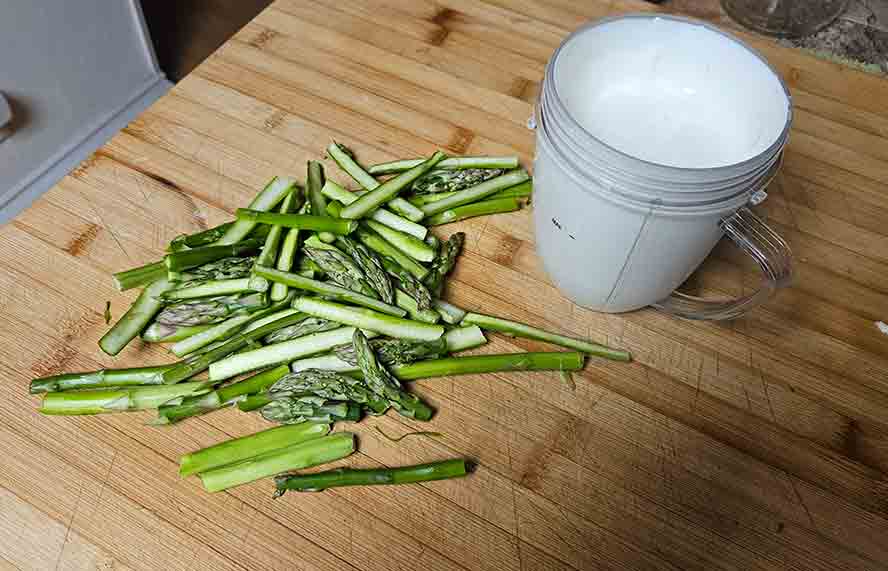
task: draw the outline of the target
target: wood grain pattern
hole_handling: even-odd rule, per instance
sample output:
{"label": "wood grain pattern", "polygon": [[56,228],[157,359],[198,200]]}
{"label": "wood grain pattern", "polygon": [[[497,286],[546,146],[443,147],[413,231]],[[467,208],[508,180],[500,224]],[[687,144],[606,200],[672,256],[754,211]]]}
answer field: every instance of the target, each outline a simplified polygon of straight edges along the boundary
{"label": "wood grain pattern", "polygon": [[[113,360],[97,350],[106,298],[117,316],[135,295],[114,292],[108,273],[156,259],[172,236],[221,223],[275,173],[303,177],[306,160],[322,158],[330,137],[349,143],[367,163],[432,152],[517,154],[530,165],[534,137],[525,128],[548,56],[566,34],[589,19],[631,10],[662,10],[637,0],[363,0],[332,5],[314,0],[279,0],[30,208],[0,230],[0,455],[0,569],[462,569],[473,570],[698,569],[880,569],[888,565],[888,339],[873,324],[888,319],[888,81],[786,49],[738,30],[785,76],[798,111],[783,170],[758,211],[787,238],[796,255],[797,283],[742,319],[729,323],[691,323],[646,310],[624,315],[595,314],[561,297],[540,268],[528,211],[452,224],[439,232],[466,231],[469,241],[446,294],[454,303],[633,350],[635,361],[627,365],[592,360],[570,387],[552,373],[524,373],[427,380],[414,387],[440,411],[430,427],[444,436],[389,442],[374,427],[396,436],[426,425],[391,415],[357,424],[361,451],[345,462],[359,466],[398,465],[461,455],[476,459],[479,469],[468,479],[391,488],[354,488],[271,499],[268,481],[211,496],[194,480],[178,480],[175,461],[188,451],[266,427],[261,418],[227,410],[170,427],[147,427],[148,414],[82,418],[42,417],[26,389],[30,377],[66,370],[167,361],[165,349],[136,343]],[[730,246],[720,245],[688,286],[703,294],[736,294],[756,285],[756,274]],[[712,2],[671,2],[674,10],[730,26]],[[480,353],[542,348],[539,343],[495,337]],[[332,166],[331,177],[347,182]]]}

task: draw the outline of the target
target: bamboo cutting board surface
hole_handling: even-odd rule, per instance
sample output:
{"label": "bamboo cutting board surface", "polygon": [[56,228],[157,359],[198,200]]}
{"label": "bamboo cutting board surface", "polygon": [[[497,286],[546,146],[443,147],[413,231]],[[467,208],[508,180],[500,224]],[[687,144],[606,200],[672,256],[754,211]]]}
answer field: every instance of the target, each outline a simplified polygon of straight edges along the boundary
{"label": "bamboo cutting board surface", "polygon": [[[0,229],[0,391],[0,569],[467,569],[472,571],[603,569],[884,569],[888,563],[888,338],[873,325],[888,315],[888,82],[744,35],[763,52],[792,88],[797,114],[784,170],[758,211],[790,242],[796,257],[797,283],[745,318],[729,323],[691,323],[646,310],[620,316],[595,314],[571,304],[550,285],[535,256],[529,211],[473,220],[440,229],[468,233],[468,243],[447,292],[453,303],[633,350],[635,362],[629,365],[592,360],[572,386],[550,373],[473,376],[415,383],[416,390],[439,410],[429,426],[391,415],[348,426],[360,434],[360,451],[346,462],[355,466],[398,465],[462,455],[479,460],[478,472],[466,479],[407,486],[345,489],[273,499],[269,480],[213,495],[175,473],[180,454],[268,426],[255,416],[226,410],[169,427],[148,427],[149,414],[72,418],[41,417],[26,389],[30,377],[58,372],[169,361],[163,349],[135,343],[114,361],[97,350],[106,299],[118,317],[135,295],[115,292],[109,273],[157,259],[170,238],[223,222],[274,174],[304,175],[306,159],[320,158],[331,137],[352,146],[365,164],[433,152],[517,154],[530,165],[534,135],[525,127],[547,58],[565,35],[587,19],[651,6],[630,0],[363,0],[330,4],[308,0],[278,0],[162,99],[14,221]],[[757,277],[729,247],[718,247],[693,285],[703,294],[736,293],[755,286]],[[417,428],[440,431],[444,436],[389,442],[374,427],[396,437]],[[540,345],[494,337],[486,352],[526,349]],[[718,12],[678,1],[695,15],[718,20]]]}

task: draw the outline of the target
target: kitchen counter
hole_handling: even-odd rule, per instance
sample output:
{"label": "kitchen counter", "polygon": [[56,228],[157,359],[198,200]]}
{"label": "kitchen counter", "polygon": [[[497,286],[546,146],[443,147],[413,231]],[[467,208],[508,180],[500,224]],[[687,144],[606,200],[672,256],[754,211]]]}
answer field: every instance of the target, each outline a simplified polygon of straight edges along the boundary
{"label": "kitchen counter", "polygon": [[[439,147],[453,154],[517,154],[530,166],[534,135],[525,127],[546,60],[564,36],[589,18],[654,7],[639,1],[495,0],[359,0],[328,5],[307,0],[278,0],[173,89],[27,210],[0,229],[0,456],[0,569],[467,569],[473,571],[603,569],[885,569],[888,561],[888,336],[875,326],[888,317],[888,81],[743,34],[780,71],[793,93],[797,115],[782,172],[757,210],[788,240],[796,257],[796,283],[742,319],[727,323],[689,323],[647,309],[624,315],[601,315],[576,306],[557,293],[535,257],[529,211],[472,220],[439,228],[442,235],[461,229],[469,238],[446,295],[450,302],[632,350],[631,365],[594,359],[568,383],[555,373],[514,373],[421,381],[413,387],[439,411],[431,424],[416,423],[391,414],[348,426],[360,435],[359,451],[345,463],[358,466],[398,465],[466,455],[478,462],[469,478],[410,486],[350,488],[272,499],[269,480],[210,495],[194,479],[178,480],[176,462],[182,453],[269,426],[256,416],[229,409],[168,427],[149,426],[150,413],[76,417],[42,417],[26,386],[34,375],[169,361],[165,349],[135,343],[114,360],[98,351],[106,299],[118,317],[135,295],[115,292],[109,273],[157,259],[173,236],[222,223],[276,173],[303,177],[307,159],[321,158],[331,137],[352,147],[364,163],[428,154]],[[754,273],[728,245],[718,248],[688,287],[707,295],[734,294],[757,284]],[[537,348],[539,344],[494,337],[484,352]],[[376,428],[394,437],[422,428],[443,434],[389,442]]]}

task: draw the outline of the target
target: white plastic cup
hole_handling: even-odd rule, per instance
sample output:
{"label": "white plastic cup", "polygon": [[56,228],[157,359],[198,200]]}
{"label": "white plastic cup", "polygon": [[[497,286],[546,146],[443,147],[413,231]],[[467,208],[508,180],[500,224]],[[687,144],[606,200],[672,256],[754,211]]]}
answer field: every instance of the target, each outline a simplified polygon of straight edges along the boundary
{"label": "white plastic cup", "polygon": [[[778,76],[758,54],[737,39],[709,25],[677,17],[639,14],[606,19],[584,26],[565,40],[548,63],[535,117],[537,134],[534,176],[534,215],[537,249],[552,280],[570,299],[588,308],[608,312],[631,311],[651,304],[687,318],[718,319],[736,317],[790,281],[790,252],[785,242],[744,207],[754,192],[764,188],[779,168],[792,117],[790,94]],[[707,301],[673,293],[726,234],[758,261],[765,275],[762,289],[739,300]]]}

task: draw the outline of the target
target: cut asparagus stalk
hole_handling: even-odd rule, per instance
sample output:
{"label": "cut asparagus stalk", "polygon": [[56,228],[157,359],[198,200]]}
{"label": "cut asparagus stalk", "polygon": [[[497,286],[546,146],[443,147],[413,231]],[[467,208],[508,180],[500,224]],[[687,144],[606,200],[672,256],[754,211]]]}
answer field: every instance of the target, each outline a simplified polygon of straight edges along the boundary
{"label": "cut asparagus stalk", "polygon": [[[364,170],[354,159],[350,151],[335,142],[328,146],[328,153],[342,170],[343,170],[364,188],[368,191],[372,191],[380,187],[380,182]],[[398,196],[388,201],[388,206],[395,212],[413,222],[417,222],[423,218],[423,212]]]}
{"label": "cut asparagus stalk", "polygon": [[261,267],[257,269],[257,274],[273,282],[280,282],[294,288],[312,292],[331,297],[380,311],[391,315],[402,316],[406,314],[404,310],[375,299],[336,285],[307,278],[294,274],[265,267]]}
{"label": "cut asparagus stalk", "polygon": [[168,251],[175,252],[197,247],[209,245],[221,238],[228,229],[232,226],[233,222],[227,222],[218,226],[189,235],[185,234],[180,235],[173,239],[169,244]]}
{"label": "cut asparagus stalk", "polygon": [[259,318],[255,321],[249,323],[244,329],[242,333],[246,334],[259,328],[284,318],[302,314],[298,311],[290,308],[287,308]]}
{"label": "cut asparagus stalk", "polygon": [[239,374],[262,368],[292,361],[299,358],[327,351],[336,346],[350,341],[354,329],[350,327],[343,327],[338,329],[304,336],[292,340],[229,356],[209,365],[209,376],[212,381],[219,381],[227,379]]}
{"label": "cut asparagus stalk", "polygon": [[374,297],[378,297],[383,301],[390,304],[395,302],[394,287],[381,257],[361,243],[348,237],[338,237],[337,244],[363,272],[367,281],[374,291]]}
{"label": "cut asparagus stalk", "polygon": [[273,398],[271,402],[261,408],[260,413],[265,420],[283,424],[297,424],[309,422],[320,422],[331,423],[341,421],[356,421],[361,419],[361,406],[355,403],[325,400],[312,396],[301,398],[289,398],[281,399]]}
{"label": "cut asparagus stalk", "polygon": [[176,289],[171,289],[162,293],[161,296],[163,300],[180,300],[214,296],[227,295],[250,291],[254,291],[250,283],[250,278],[238,278],[240,279],[220,280],[212,280]]}
{"label": "cut asparagus stalk", "polygon": [[432,263],[428,274],[424,281],[424,283],[429,291],[433,296],[440,297],[446,276],[453,268],[465,242],[465,233],[461,232],[456,232],[449,237],[441,246],[435,259]]}
{"label": "cut asparagus stalk", "polygon": [[321,216],[301,214],[284,214],[251,210],[242,208],[235,211],[238,219],[248,219],[267,224],[273,224],[291,228],[321,232],[329,232],[333,234],[344,235],[348,234],[357,228],[357,222],[349,220],[337,219]]}
{"label": "cut asparagus stalk", "polygon": [[392,337],[425,341],[432,341],[441,337],[444,332],[443,326],[408,320],[377,312],[370,309],[358,308],[312,298],[301,297],[294,300],[293,307],[307,314],[352,326],[378,332]]}
{"label": "cut asparagus stalk", "polygon": [[179,462],[179,476],[184,477],[237,463],[270,452],[326,436],[330,430],[330,425],[322,423],[302,423],[272,428],[246,436],[229,440],[182,456]]}
{"label": "cut asparagus stalk", "polygon": [[204,414],[221,408],[244,398],[250,394],[264,391],[283,376],[290,372],[286,364],[260,372],[248,378],[202,395],[184,398],[179,404],[166,404],[158,407],[158,417],[155,424],[171,424],[193,416]]}
{"label": "cut asparagus stalk", "polygon": [[257,411],[274,400],[265,392],[256,394],[249,395],[242,400],[237,401],[237,406],[240,411],[245,412]]}
{"label": "cut asparagus stalk", "polygon": [[113,274],[113,278],[115,286],[119,291],[123,291],[137,287],[146,285],[167,277],[167,269],[163,261],[157,262]]}
{"label": "cut asparagus stalk", "polygon": [[[311,214],[324,217],[329,216],[326,210],[326,199],[322,192],[325,179],[323,167],[321,163],[316,161],[308,161],[307,166],[307,185]],[[335,239],[335,235],[329,232],[320,232],[319,237],[325,242],[333,242]]]}
{"label": "cut asparagus stalk", "polygon": [[467,169],[459,170],[435,169],[415,181],[411,186],[411,191],[416,194],[425,194],[445,192],[454,192],[475,186],[485,181],[498,177],[505,172],[501,169]]}
{"label": "cut asparagus stalk", "polygon": [[458,307],[443,300],[438,299],[433,302],[433,306],[440,315],[443,320],[444,321],[449,324],[455,324],[460,322],[465,316],[467,312]]}
{"label": "cut asparagus stalk", "polygon": [[172,345],[171,350],[176,356],[181,357],[198,350],[212,343],[225,340],[236,334],[247,324],[258,319],[275,314],[287,308],[295,295],[291,294],[288,298],[274,303],[265,309],[249,314],[236,315],[204,331],[186,338]]}
{"label": "cut asparagus stalk", "polygon": [[[532,192],[532,181],[528,180],[524,182],[497,192],[487,197],[485,200],[492,200],[504,198],[522,198],[531,196]],[[444,192],[415,195],[408,200],[413,204],[419,207],[445,199],[453,196],[459,191],[452,191],[448,192]]]}
{"label": "cut asparagus stalk", "polygon": [[354,435],[350,433],[336,433],[331,435],[313,439],[281,449],[273,450],[237,463],[207,471],[199,474],[205,488],[209,492],[215,492],[288,471],[306,468],[340,459],[348,456],[355,450]]}
{"label": "cut asparagus stalk", "polygon": [[516,371],[562,370],[567,371],[582,369],[584,358],[583,353],[573,352],[527,352],[523,353],[451,357],[442,359],[421,361],[393,367],[392,372],[398,380],[407,381],[433,377],[442,377],[456,375]]}
{"label": "cut asparagus stalk", "polygon": [[439,312],[431,309],[420,310],[416,300],[405,292],[399,289],[395,290],[396,304],[397,306],[405,310],[410,318],[415,320],[433,324],[438,322],[440,318]]}
{"label": "cut asparagus stalk", "polygon": [[45,393],[40,412],[49,415],[83,415],[142,410],[156,408],[171,400],[208,392],[206,382],[181,383],[174,386],[142,386],[119,389],[74,391]]}
{"label": "cut asparagus stalk", "polygon": [[530,178],[527,172],[523,170],[515,170],[466,189],[459,191],[454,195],[421,207],[427,217],[462,205],[481,200],[499,191],[516,185],[526,181]]}
{"label": "cut asparagus stalk", "polygon": [[267,305],[267,301],[264,295],[256,292],[249,292],[244,294],[236,294],[224,296],[218,296],[181,301],[164,307],[154,320],[158,324],[174,327],[191,326],[217,323],[237,313],[258,311]]}
{"label": "cut asparagus stalk", "polygon": [[30,384],[30,393],[35,394],[49,392],[56,392],[80,389],[91,389],[162,384],[162,373],[171,366],[167,365],[118,369],[106,369],[95,371],[55,375],[33,379]]}
{"label": "cut asparagus stalk", "polygon": [[435,256],[435,251],[428,245],[424,241],[413,236],[388,227],[373,220],[365,221],[366,225],[379,234],[387,241],[409,256],[419,261],[425,262],[429,262],[433,260]]}
{"label": "cut asparagus stalk", "polygon": [[444,337],[447,347],[450,352],[456,352],[481,346],[488,342],[482,331],[478,326],[472,325],[471,326],[457,327],[449,330],[445,333]]}
{"label": "cut asparagus stalk", "polygon": [[[299,245],[300,235],[299,229],[291,228],[287,230],[281,246],[276,265],[276,269],[287,272],[291,271]],[[270,298],[274,301],[278,301],[285,298],[289,289],[287,285],[279,282],[272,283]],[[309,206],[307,202],[298,213],[305,214]]]}
{"label": "cut asparagus stalk", "polygon": [[288,491],[314,492],[336,487],[367,485],[394,485],[447,479],[465,476],[467,472],[466,461],[461,458],[418,465],[389,468],[363,469],[340,468],[316,473],[279,476],[275,478],[276,491],[274,497],[279,497]]}
{"label": "cut asparagus stalk", "polygon": [[[275,224],[271,224],[270,229],[260,253],[255,260],[254,267],[259,266],[271,266],[276,262],[281,241],[285,230],[282,226]],[[278,210],[278,214],[289,214],[299,206],[299,202],[301,198],[298,193],[298,189],[294,188],[282,201]],[[251,281],[251,284],[254,289],[260,290],[268,284],[263,278],[256,277],[256,281]]]}
{"label": "cut asparagus stalk", "polygon": [[146,327],[161,308],[162,303],[159,297],[171,288],[172,284],[164,277],[153,282],[146,287],[127,311],[99,341],[99,345],[103,352],[110,355],[116,355],[135,337]]}
{"label": "cut asparagus stalk", "polygon": [[149,343],[163,343],[180,341],[198,333],[205,331],[214,326],[210,324],[187,326],[170,325],[154,321],[142,332],[141,337],[142,340]]}
{"label": "cut asparagus stalk", "polygon": [[167,384],[173,384],[189,378],[206,369],[214,362],[246,348],[268,334],[278,329],[298,322],[306,317],[300,315],[291,315],[277,320],[247,333],[239,333],[227,341],[204,352],[190,356],[177,363],[163,373],[163,382]]}
{"label": "cut asparagus stalk", "polygon": [[361,225],[355,234],[358,239],[365,245],[385,258],[390,258],[403,268],[420,280],[424,279],[428,274],[428,270],[423,266],[402,252],[369,227]]}
{"label": "cut asparagus stalk", "polygon": [[605,346],[553,333],[518,322],[475,313],[468,313],[462,321],[467,324],[475,324],[487,330],[500,332],[512,336],[532,339],[543,341],[570,348],[589,354],[619,361],[631,361],[630,352],[609,348]]}
{"label": "cut asparagus stalk", "polygon": [[337,372],[349,372],[358,370],[357,365],[343,360],[334,354],[321,355],[321,356],[302,359],[294,361],[290,364],[290,370],[295,373],[311,369],[316,369]]}
{"label": "cut asparagus stalk", "polygon": [[[418,178],[433,168],[447,156],[438,151],[424,162],[380,184],[370,175],[362,169],[334,142],[328,147],[328,151],[337,163],[363,186],[370,191],[351,204],[347,205],[342,211],[342,217],[354,219],[363,217],[384,203],[390,201],[411,184]],[[359,176],[355,177],[358,169],[360,170]]]}
{"label": "cut asparagus stalk", "polygon": [[427,223],[431,226],[437,226],[455,222],[475,217],[513,212],[517,211],[521,209],[521,203],[518,198],[512,197],[508,197],[481,201],[445,210],[428,218]]}
{"label": "cut asparagus stalk", "polygon": [[233,244],[208,246],[170,253],[164,257],[164,263],[168,271],[179,272],[228,257],[240,257],[254,252],[262,247],[263,242],[259,240],[250,238]]}
{"label": "cut asparagus stalk", "polygon": [[[440,169],[461,169],[478,168],[501,169],[513,169],[519,166],[518,158],[514,156],[501,157],[485,156],[470,157],[466,156],[448,158],[442,161],[436,167]],[[418,158],[416,159],[406,159],[377,164],[372,166],[368,169],[369,174],[376,175],[398,173],[408,170],[422,163],[424,159]]]}
{"label": "cut asparagus stalk", "polygon": [[[284,177],[274,177],[266,186],[251,202],[247,208],[258,211],[268,211],[275,207],[287,194],[291,192],[296,184],[294,180]],[[257,222],[250,219],[238,219],[215,244],[219,245],[232,244],[243,240],[256,226]]]}
{"label": "cut asparagus stalk", "polygon": [[[394,229],[422,239],[426,237],[428,230],[422,225],[400,216],[384,208],[379,208],[371,213],[368,218]],[[366,192],[362,191],[354,192],[347,190],[331,180],[327,180],[323,188],[323,194],[332,200],[340,202],[344,205],[349,205]],[[337,218],[341,213],[341,207],[335,215]],[[327,211],[331,212],[329,204]]]}

